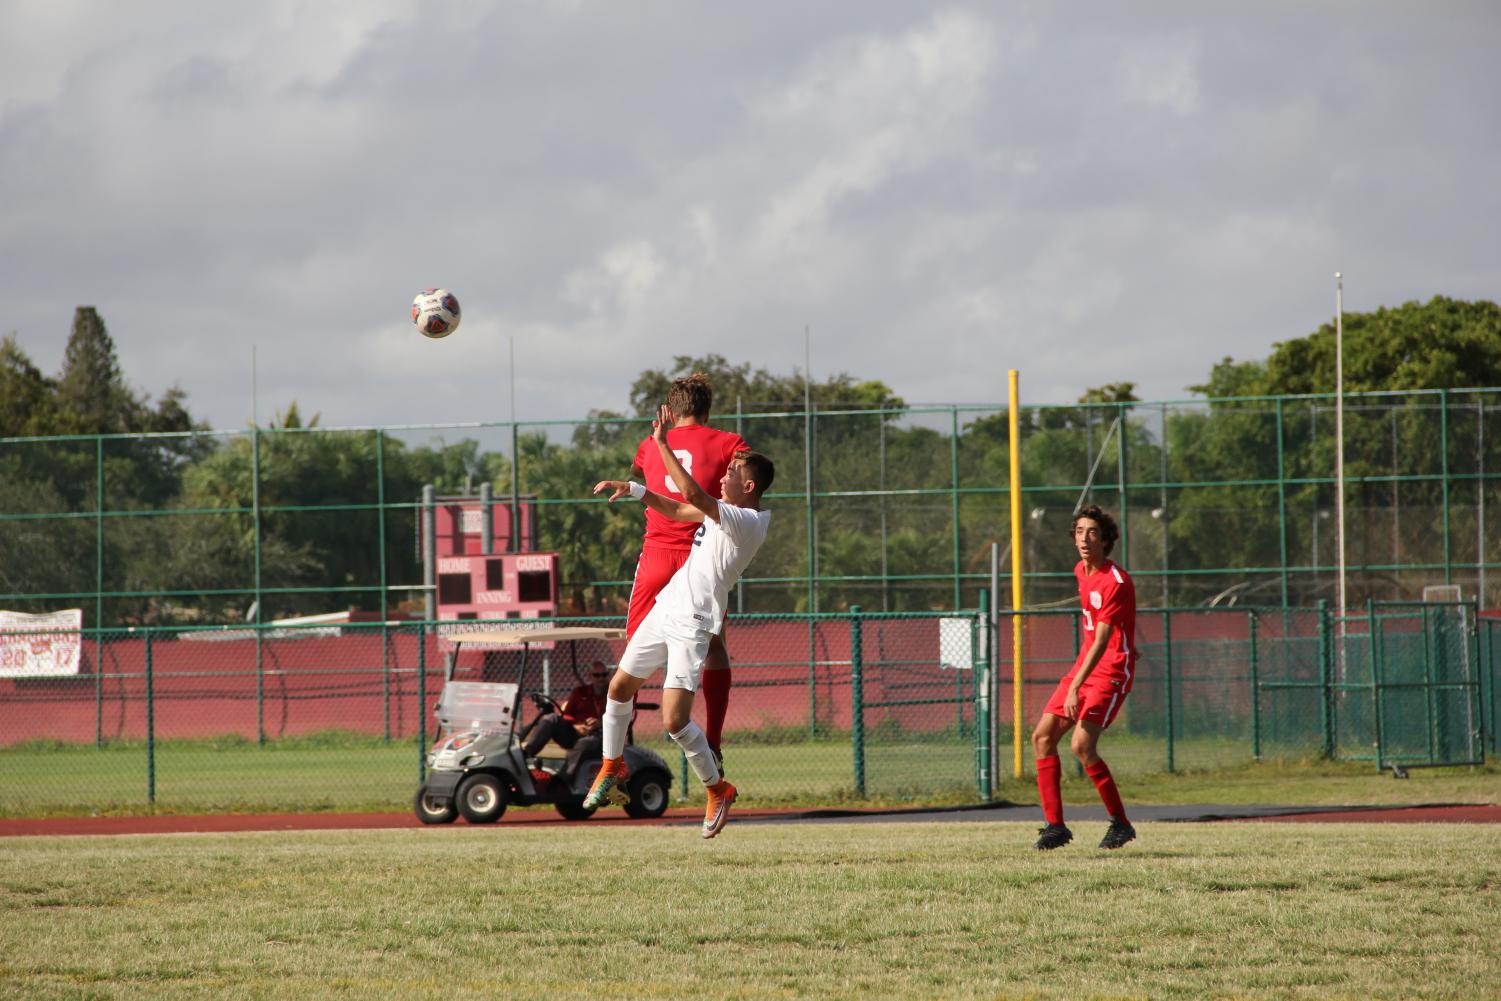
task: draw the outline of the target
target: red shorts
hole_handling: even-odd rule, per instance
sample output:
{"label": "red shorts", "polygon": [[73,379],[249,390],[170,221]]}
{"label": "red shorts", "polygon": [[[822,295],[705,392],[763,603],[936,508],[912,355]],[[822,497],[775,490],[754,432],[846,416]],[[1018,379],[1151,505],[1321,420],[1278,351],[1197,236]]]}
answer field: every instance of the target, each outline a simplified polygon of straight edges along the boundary
{"label": "red shorts", "polygon": [[627,637],[631,637],[653,607],[657,595],[681,566],[686,562],[691,550],[675,550],[651,547],[644,547],[639,556],[629,601],[627,621]]}
{"label": "red shorts", "polygon": [[[1080,688],[1078,703],[1078,720],[1091,722],[1103,729],[1108,728],[1118,715],[1128,693],[1125,681],[1091,675]],[[1059,718],[1067,719],[1064,708],[1065,698],[1075,675],[1071,671],[1058,684],[1044,711]]]}

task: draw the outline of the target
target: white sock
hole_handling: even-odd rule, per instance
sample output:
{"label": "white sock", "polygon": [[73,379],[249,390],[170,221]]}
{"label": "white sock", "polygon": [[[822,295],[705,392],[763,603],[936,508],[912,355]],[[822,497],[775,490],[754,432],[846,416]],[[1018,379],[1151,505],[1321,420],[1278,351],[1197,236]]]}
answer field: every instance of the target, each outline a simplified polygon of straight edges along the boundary
{"label": "white sock", "polygon": [[690,721],[680,732],[668,734],[671,738],[684,752],[688,762],[696,774],[707,787],[720,782],[720,772],[705,734],[695,722]]}
{"label": "white sock", "polygon": [[602,719],[602,755],[606,758],[619,758],[623,756],[628,727],[631,719],[633,702],[629,701],[619,702],[607,696],[607,703]]}

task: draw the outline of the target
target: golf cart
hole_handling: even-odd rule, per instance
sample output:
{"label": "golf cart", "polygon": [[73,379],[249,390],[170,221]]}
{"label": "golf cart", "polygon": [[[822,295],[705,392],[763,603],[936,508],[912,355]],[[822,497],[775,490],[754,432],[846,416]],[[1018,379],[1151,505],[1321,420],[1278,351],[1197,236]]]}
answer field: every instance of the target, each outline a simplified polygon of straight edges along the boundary
{"label": "golf cart", "polygon": [[[529,697],[539,715],[558,711],[558,705],[543,691],[524,692],[528,654],[533,644],[569,643],[575,654],[578,641],[619,639],[625,635],[621,628],[545,627],[532,629],[463,633],[450,637],[456,652],[448,660],[445,684],[436,708],[440,730],[427,760],[428,774],[414,796],[414,813],[425,824],[450,824],[460,815],[474,825],[498,821],[510,804],[552,803],[560,815],[571,820],[588,819],[595,811],[581,805],[602,762],[598,750],[579,757],[570,769],[569,753],[551,742],[530,760],[524,754],[519,726],[523,696]],[[659,817],[668,807],[672,779],[668,765],[659,755],[628,740],[624,755],[631,774],[623,792],[625,812],[635,818]],[[484,681],[454,681],[460,645],[486,648]],[[518,648],[515,681],[487,680],[504,673],[500,647]],[[637,703],[636,710],[659,708],[655,705]]]}

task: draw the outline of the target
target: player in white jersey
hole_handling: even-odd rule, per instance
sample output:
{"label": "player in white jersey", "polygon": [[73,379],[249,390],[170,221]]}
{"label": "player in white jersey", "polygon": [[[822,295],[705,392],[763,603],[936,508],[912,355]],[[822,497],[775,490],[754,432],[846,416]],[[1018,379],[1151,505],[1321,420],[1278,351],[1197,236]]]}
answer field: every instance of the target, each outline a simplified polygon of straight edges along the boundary
{"label": "player in white jersey", "polygon": [[713,838],[723,827],[738,791],[720,772],[705,733],[690,717],[711,638],[721,630],[729,593],[767,537],[771,513],[761,509],[762,498],[774,478],[774,466],[769,458],[749,450],[736,453],[721,481],[721,499],[716,500],[691,478],[666,441],[674,415],[663,405],[651,433],[664,466],[686,502],[655,493],[634,482],[602,480],[592,492],[610,494],[609,501],[632,495],[670,519],[701,522],[686,562],[659,593],[651,610],[631,637],[609,689],[602,730],[604,762],[583,805],[588,808],[603,806],[612,789],[625,784],[624,746],[634,696],[646,680],[664,665],[662,722],[706,788],[708,799],[702,837]]}

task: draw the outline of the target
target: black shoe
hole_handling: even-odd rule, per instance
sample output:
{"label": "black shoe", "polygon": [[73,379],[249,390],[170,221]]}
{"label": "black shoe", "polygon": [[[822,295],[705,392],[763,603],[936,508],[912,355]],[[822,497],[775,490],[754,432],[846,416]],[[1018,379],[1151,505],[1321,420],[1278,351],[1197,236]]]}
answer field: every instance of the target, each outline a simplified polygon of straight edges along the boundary
{"label": "black shoe", "polygon": [[715,747],[711,747],[711,751],[715,759],[717,767],[719,771],[721,780],[723,780],[725,776],[724,758],[721,749]]}
{"label": "black shoe", "polygon": [[1133,826],[1128,822],[1112,818],[1108,830],[1099,844],[1099,848],[1110,850],[1120,848],[1136,838],[1136,833]]}
{"label": "black shoe", "polygon": [[1072,832],[1063,824],[1054,824],[1050,823],[1039,829],[1039,837],[1035,845],[1036,850],[1052,850],[1068,844],[1073,838]]}

